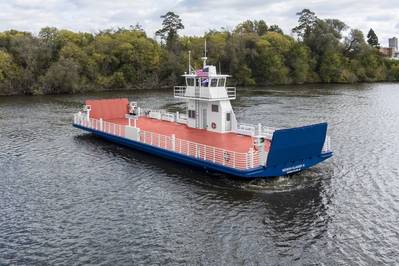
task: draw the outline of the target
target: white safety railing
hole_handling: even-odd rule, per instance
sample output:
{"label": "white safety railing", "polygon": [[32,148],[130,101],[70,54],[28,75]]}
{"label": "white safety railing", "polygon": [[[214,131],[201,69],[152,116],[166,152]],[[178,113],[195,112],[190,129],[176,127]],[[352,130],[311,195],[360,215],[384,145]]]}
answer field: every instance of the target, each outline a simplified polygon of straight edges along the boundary
{"label": "white safety railing", "polygon": [[123,125],[113,123],[105,121],[101,119],[92,119],[94,118],[87,119],[87,116],[78,114],[74,114],[74,124],[104,132],[113,135],[121,137],[125,137],[125,126]]}
{"label": "white safety railing", "polygon": [[175,86],[174,89],[174,97],[177,98],[185,98],[192,99],[209,100],[207,101],[216,100],[222,100],[227,99],[232,100],[236,99],[236,88],[234,87],[209,87],[210,90],[211,89],[216,89],[220,90],[225,89],[227,94],[226,96],[216,97],[218,98],[212,97],[210,95],[208,90],[203,90],[208,87],[195,87],[194,91],[190,91],[193,94],[187,93],[187,87],[185,86]]}
{"label": "white safety railing", "polygon": [[[265,160],[260,158],[259,152],[252,149],[247,153],[233,151],[190,141],[169,136],[147,131],[139,130],[139,141],[146,144],[172,151],[185,155],[229,167],[242,170],[253,168],[265,164]],[[124,125],[117,124],[93,118],[87,119],[87,116],[80,114],[74,114],[74,124],[93,129],[117,136],[126,138]]]}
{"label": "white safety railing", "polygon": [[185,140],[163,135],[157,133],[145,131],[140,131],[140,142],[168,150],[169,150],[192,157],[203,160],[208,161],[233,168],[242,170],[252,168],[260,165],[259,162],[259,153],[254,151],[246,153],[242,153],[206,145]]}
{"label": "white safety railing", "polygon": [[262,127],[261,135],[263,135],[267,137],[268,139],[272,139],[274,132],[278,129],[274,128],[265,126]]}
{"label": "white safety railing", "polygon": [[181,114],[177,112],[176,115],[176,122],[182,124],[187,124],[187,120],[188,118],[186,114]]}
{"label": "white safety railing", "polygon": [[175,122],[175,115],[174,113],[170,113],[166,112],[167,113],[162,113],[161,115],[161,119],[165,121],[174,122]]}
{"label": "white safety railing", "polygon": [[234,87],[226,87],[227,93],[229,99],[236,99],[236,88]]}
{"label": "white safety railing", "polygon": [[238,123],[236,128],[235,131],[240,134],[244,135],[253,136],[257,136],[264,137],[268,139],[272,139],[273,133],[278,129],[264,126],[260,125],[262,124],[257,125]]}
{"label": "white safety railing", "polygon": [[325,153],[333,151],[331,149],[331,141],[330,136],[327,135],[325,139],[325,141],[322,149],[322,153]]}
{"label": "white safety railing", "polygon": [[174,89],[174,96],[177,97],[185,97],[186,91],[186,86],[175,86]]}
{"label": "white safety railing", "polygon": [[237,124],[237,128],[236,129],[237,133],[244,135],[254,136],[255,135],[256,127],[252,125],[242,124]]}
{"label": "white safety railing", "polygon": [[153,110],[147,109],[141,114],[144,116],[146,116],[155,119],[162,120],[166,121],[173,122],[177,121],[177,114],[168,112],[164,110]]}
{"label": "white safety railing", "polygon": [[182,114],[178,112],[174,113],[168,112],[165,110],[157,110],[147,109],[143,109],[143,111],[141,114],[142,116],[146,116],[155,119],[162,120],[172,122],[176,122],[180,124],[187,124],[187,116],[186,114]]}

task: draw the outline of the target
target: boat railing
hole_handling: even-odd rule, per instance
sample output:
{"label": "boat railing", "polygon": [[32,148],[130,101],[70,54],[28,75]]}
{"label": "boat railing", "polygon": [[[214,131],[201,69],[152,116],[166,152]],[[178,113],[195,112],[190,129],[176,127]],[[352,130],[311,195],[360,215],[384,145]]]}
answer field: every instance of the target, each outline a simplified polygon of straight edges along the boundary
{"label": "boat railing", "polygon": [[241,123],[237,123],[237,126],[235,130],[238,133],[243,135],[264,137],[268,139],[272,139],[273,134],[276,129],[271,127],[263,126],[260,124],[256,125],[250,124]]}
{"label": "boat railing", "polygon": [[277,129],[272,127],[263,126],[262,129],[262,134],[266,136],[268,139],[272,139],[272,137],[274,133]]}
{"label": "boat railing", "polygon": [[331,140],[330,136],[327,135],[325,139],[325,140],[322,150],[323,153],[331,152],[332,151],[331,146]]}
{"label": "boat railing", "polygon": [[78,113],[74,115],[74,124],[100,131],[113,135],[121,137],[125,137],[125,126],[123,125],[117,124],[99,119],[95,119],[93,118],[87,119],[87,116],[82,115]]}
{"label": "boat railing", "polygon": [[147,109],[143,109],[142,116],[145,116],[156,119],[161,120],[172,122],[175,122],[176,120],[176,115],[177,114],[168,112],[165,110],[159,110]]}
{"label": "boat railing", "polygon": [[174,113],[168,112],[166,110],[158,109],[160,110],[148,109],[142,109],[141,116],[145,116],[151,118],[161,120],[172,122],[176,122],[182,124],[187,124],[187,116],[186,114],[182,114],[178,112]]}
{"label": "boat railing", "polygon": [[229,99],[236,99],[236,88],[234,87],[226,87],[227,93]]}
{"label": "boat railing", "polygon": [[224,149],[215,147],[186,140],[151,132],[140,130],[140,142],[161,148],[199,159],[212,162],[218,164],[229,167],[242,170],[259,166],[259,157],[258,152],[254,151],[246,153],[242,153]]}
{"label": "boat railing", "polygon": [[240,124],[237,124],[236,132],[240,134],[245,135],[254,136],[255,134],[256,127],[252,125],[243,124],[239,123]]}
{"label": "boat railing", "polygon": [[[252,149],[248,152],[238,152],[194,142],[174,137],[174,135],[170,136],[160,134],[148,131],[139,130],[139,136],[137,141],[181,154],[225,166],[241,170],[249,169],[262,165],[266,162],[261,159],[258,151]],[[88,117],[78,113],[74,115],[74,124],[78,125],[120,137],[126,138],[126,126],[105,121],[101,119],[86,118]]]}
{"label": "boat railing", "polygon": [[174,113],[170,113],[166,112],[167,113],[162,113],[161,116],[161,120],[172,122],[175,122],[175,115]]}
{"label": "boat railing", "polygon": [[188,116],[185,114],[181,114],[177,112],[176,115],[176,122],[182,124],[187,124],[187,122]]}
{"label": "boat railing", "polygon": [[193,91],[187,91],[187,87],[185,86],[174,86],[174,97],[177,98],[197,99],[202,100],[208,101],[219,100],[223,100],[227,99],[232,100],[236,99],[236,88],[234,87],[214,87],[214,89],[221,89],[219,90],[225,89],[227,94],[223,93],[220,97],[212,97],[207,90],[203,90],[200,88],[209,88],[207,87],[195,87]]}
{"label": "boat railing", "polygon": [[186,91],[186,86],[174,86],[174,97],[185,97]]}

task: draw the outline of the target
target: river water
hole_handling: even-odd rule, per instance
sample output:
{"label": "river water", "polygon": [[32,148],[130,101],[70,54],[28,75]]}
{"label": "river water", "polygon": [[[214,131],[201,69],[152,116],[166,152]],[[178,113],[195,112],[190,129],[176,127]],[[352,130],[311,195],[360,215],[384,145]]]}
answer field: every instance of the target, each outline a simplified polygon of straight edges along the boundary
{"label": "river water", "polygon": [[164,108],[174,111],[183,109],[183,103],[172,98],[172,90],[113,92],[72,96],[0,97],[0,264],[39,265],[101,264],[105,265],[158,264],[251,265],[321,264],[332,265],[360,265],[399,264],[399,85],[387,83],[354,85],[316,85],[238,89],[238,99],[232,103],[239,121],[279,127],[296,126],[323,121],[328,122],[334,153],[333,158],[311,169],[293,176],[247,182],[233,179],[220,174],[210,174],[109,143],[72,127],[72,114],[78,110],[86,98],[128,97],[145,107]]}

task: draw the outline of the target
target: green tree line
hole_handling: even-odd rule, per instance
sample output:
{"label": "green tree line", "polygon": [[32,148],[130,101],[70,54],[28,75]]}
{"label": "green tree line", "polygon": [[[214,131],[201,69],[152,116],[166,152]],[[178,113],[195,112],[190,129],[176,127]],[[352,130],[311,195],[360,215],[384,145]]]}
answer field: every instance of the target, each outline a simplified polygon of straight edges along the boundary
{"label": "green tree line", "polygon": [[12,30],[0,32],[0,95],[74,93],[88,91],[139,88],[169,87],[179,82],[181,74],[187,71],[188,51],[193,55],[192,62],[194,67],[201,67],[200,58],[203,54],[204,38],[207,42],[209,63],[217,66],[218,70],[231,74],[236,85],[250,86],[274,84],[331,83],[344,83],[390,81],[399,81],[399,62],[382,56],[379,52],[378,37],[371,28],[366,40],[364,35],[359,29],[351,29],[342,21],[335,19],[320,19],[311,10],[305,9],[298,13],[298,25],[292,29],[292,35],[284,34],[278,25],[269,25],[263,20],[248,20],[241,23],[232,30],[209,30],[203,37],[191,36],[179,36],[178,31],[185,27],[176,13],[170,12],[160,17],[163,19],[162,28],[155,33],[160,37],[160,42],[148,37],[140,25],[114,30],[106,30],[95,33],[75,32],[48,27],[42,29],[37,35],[27,32]]}

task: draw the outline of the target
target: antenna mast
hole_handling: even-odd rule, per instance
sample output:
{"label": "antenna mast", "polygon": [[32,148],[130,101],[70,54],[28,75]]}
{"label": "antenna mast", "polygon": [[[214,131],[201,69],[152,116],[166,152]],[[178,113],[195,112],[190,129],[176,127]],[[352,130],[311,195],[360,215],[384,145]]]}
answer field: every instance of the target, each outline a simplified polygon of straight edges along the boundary
{"label": "antenna mast", "polygon": [[200,58],[203,60],[203,68],[205,68],[207,59],[207,44],[206,39],[205,37],[204,44],[204,57]]}
{"label": "antenna mast", "polygon": [[205,37],[204,44],[204,57],[207,57],[207,41]]}
{"label": "antenna mast", "polygon": [[189,56],[188,71],[189,74],[191,74],[191,50],[188,51]]}

